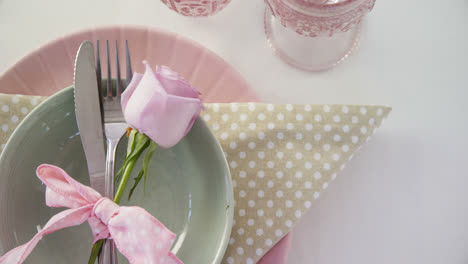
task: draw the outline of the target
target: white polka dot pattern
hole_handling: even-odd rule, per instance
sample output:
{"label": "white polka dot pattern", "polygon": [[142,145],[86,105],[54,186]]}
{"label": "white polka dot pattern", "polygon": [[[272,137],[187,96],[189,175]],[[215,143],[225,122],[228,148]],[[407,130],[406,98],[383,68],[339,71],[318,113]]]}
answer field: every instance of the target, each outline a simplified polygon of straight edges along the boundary
{"label": "white polka dot pattern", "polygon": [[33,96],[12,95],[8,95],[0,94],[0,141],[1,145],[0,152],[5,146],[5,144],[9,136],[29,112],[41,102],[45,99],[45,97]]}
{"label": "white polka dot pattern", "polygon": [[227,158],[235,184],[234,193],[236,202],[235,213],[235,223],[231,235],[231,239],[223,263],[255,263],[288,232],[312,205],[313,201],[318,198],[352,155],[368,138],[390,111],[389,107],[375,106],[308,105],[237,104],[207,104],[207,110],[201,115],[216,135],[227,154]]}
{"label": "white polka dot pattern", "polygon": [[[224,149],[232,175],[235,199],[234,224],[226,254],[222,263],[255,263],[289,231],[335,178],[355,152],[371,135],[391,110],[389,107],[379,106],[323,105],[282,105],[243,103],[222,104],[206,104],[207,110],[202,113],[202,117],[215,134]],[[25,116],[45,98],[41,97],[0,95],[0,143],[3,149],[8,137]]]}

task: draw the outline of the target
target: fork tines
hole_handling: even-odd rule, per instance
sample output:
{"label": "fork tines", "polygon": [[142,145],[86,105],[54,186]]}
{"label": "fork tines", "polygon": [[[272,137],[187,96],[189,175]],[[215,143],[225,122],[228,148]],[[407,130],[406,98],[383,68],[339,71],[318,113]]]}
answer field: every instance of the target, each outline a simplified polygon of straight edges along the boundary
{"label": "fork tines", "polygon": [[96,40],[96,71],[99,89],[102,95],[107,97],[111,97],[120,96],[121,94],[131,81],[132,76],[132,72],[128,40],[125,41],[126,72],[126,81],[125,85],[122,85],[121,75],[120,70],[120,64],[118,43],[117,39],[115,42],[116,78],[115,83],[112,78],[110,49],[109,44],[109,40],[106,40],[107,71],[106,81],[103,88],[102,77],[102,73],[100,53],[100,40]]}

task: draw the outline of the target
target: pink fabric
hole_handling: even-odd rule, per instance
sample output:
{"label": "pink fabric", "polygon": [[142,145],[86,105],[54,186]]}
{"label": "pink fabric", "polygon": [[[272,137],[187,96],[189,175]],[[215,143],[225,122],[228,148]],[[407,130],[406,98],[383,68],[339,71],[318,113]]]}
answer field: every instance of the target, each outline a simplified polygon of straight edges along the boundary
{"label": "pink fabric", "polygon": [[97,191],[74,180],[62,169],[52,165],[45,164],[38,167],[37,175],[46,186],[46,204],[51,207],[66,207],[70,208],[52,217],[40,232],[35,235],[29,242],[10,251],[0,258],[0,264],[7,264],[22,263],[32,251],[36,245],[43,236],[67,227],[79,225],[87,220],[92,230],[95,239],[94,242],[101,239],[112,238],[120,252],[128,259],[131,264],[149,263],[162,264],[179,264],[183,263],[169,250],[176,236],[160,222],[145,210],[139,207],[120,207],[107,198],[103,198]]}
{"label": "pink fabric", "polygon": [[285,264],[287,261],[288,254],[290,250],[292,237],[292,232],[290,232],[285,236],[266,253],[257,263],[258,264]]}
{"label": "pink fabric", "polygon": [[130,84],[122,95],[121,103],[124,115],[127,123],[149,137],[160,146],[167,148],[174,146],[189,132],[200,113],[203,108],[202,102],[199,98],[199,91],[192,87],[189,82],[167,67],[157,67],[154,72],[146,62],[146,69],[143,75],[135,73]]}

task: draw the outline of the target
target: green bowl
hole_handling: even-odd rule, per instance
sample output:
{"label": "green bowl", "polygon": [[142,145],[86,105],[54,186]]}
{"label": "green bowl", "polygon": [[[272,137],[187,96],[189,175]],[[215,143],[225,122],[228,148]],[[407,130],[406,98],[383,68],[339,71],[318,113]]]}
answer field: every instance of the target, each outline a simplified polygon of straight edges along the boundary
{"label": "green bowl", "polygon": [[[127,199],[128,188],[121,205],[135,205],[143,207],[158,219],[178,236],[171,250],[186,264],[215,263],[221,262],[229,240],[233,221],[233,193],[230,173],[221,147],[205,123],[199,118],[188,135],[173,148],[157,150],[151,163],[146,188],[140,184],[129,202]],[[75,117],[73,87],[69,87],[48,98],[30,113],[21,123],[11,136],[0,158],[0,255],[32,238],[48,219],[65,208],[50,208],[45,205],[45,187],[34,174],[38,165],[47,163],[59,166],[81,183],[89,185],[85,158]],[[43,238],[27,260],[27,263],[87,263],[93,238],[88,224],[77,226],[58,231]],[[121,164],[125,153],[127,139],[123,139],[117,151],[116,164]],[[126,259],[120,254],[118,263],[127,263]],[[142,164],[137,164],[136,168],[140,168]],[[138,173],[135,169],[133,177]]]}

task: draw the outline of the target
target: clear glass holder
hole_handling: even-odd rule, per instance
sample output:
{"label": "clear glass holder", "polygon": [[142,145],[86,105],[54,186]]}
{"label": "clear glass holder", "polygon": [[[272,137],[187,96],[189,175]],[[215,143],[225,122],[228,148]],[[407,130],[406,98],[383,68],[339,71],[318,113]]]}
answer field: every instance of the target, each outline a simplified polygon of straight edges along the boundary
{"label": "clear glass holder", "polygon": [[316,72],[328,70],[336,66],[346,60],[357,48],[359,41],[361,25],[357,25],[350,30],[346,32],[335,33],[334,37],[312,37],[301,35],[283,26],[277,17],[272,15],[271,11],[268,7],[265,9],[264,22],[264,27],[266,36],[269,44],[272,49],[283,61],[292,66],[301,70]]}
{"label": "clear glass holder", "polygon": [[204,17],[213,15],[217,13],[226,7],[232,0],[161,0],[167,7],[176,12],[184,16],[195,17]]}
{"label": "clear glass holder", "polygon": [[357,48],[359,42],[361,30],[361,22],[363,18],[373,7],[375,0],[345,0],[341,2],[331,4],[302,2],[306,0],[265,0],[266,6],[264,14],[264,28],[267,40],[274,53],[280,57],[286,63],[301,70],[315,72],[329,70],[346,60]]}

